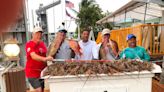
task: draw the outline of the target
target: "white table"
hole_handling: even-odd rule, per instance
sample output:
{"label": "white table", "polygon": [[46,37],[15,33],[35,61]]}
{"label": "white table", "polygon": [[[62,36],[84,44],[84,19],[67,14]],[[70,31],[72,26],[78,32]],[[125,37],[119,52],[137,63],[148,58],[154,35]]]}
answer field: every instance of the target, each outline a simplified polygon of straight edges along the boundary
{"label": "white table", "polygon": [[97,77],[98,76],[92,76],[88,78],[86,75],[82,75],[78,77],[76,76],[46,76],[42,78],[47,79],[50,87],[50,92],[151,92],[152,84],[152,78],[154,75],[154,73],[161,73],[161,67],[154,64],[155,69],[152,71],[151,72],[147,71],[143,71],[139,73],[140,72],[122,73],[116,74],[108,76],[109,75],[102,74]]}

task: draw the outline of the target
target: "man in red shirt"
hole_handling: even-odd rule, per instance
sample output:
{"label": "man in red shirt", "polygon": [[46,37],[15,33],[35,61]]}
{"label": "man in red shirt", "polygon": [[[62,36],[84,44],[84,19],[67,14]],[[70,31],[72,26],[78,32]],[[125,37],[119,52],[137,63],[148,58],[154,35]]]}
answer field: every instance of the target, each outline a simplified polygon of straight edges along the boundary
{"label": "man in red shirt", "polygon": [[44,90],[44,80],[42,79],[40,79],[40,74],[43,69],[47,66],[46,62],[53,59],[51,56],[46,57],[47,48],[46,47],[43,41],[41,41],[42,33],[43,32],[42,28],[38,27],[37,27],[35,28],[34,28],[32,36],[32,40],[26,43],[26,47],[25,48],[26,52],[26,56],[27,60],[25,70],[26,74],[26,78],[27,77],[29,82],[35,90],[37,92],[43,92]]}

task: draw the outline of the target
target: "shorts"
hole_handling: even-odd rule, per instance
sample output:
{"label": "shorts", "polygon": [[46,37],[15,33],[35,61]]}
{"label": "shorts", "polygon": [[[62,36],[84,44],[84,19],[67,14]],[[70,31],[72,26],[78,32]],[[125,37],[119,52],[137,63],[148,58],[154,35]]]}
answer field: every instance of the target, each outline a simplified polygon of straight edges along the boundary
{"label": "shorts", "polygon": [[43,90],[44,88],[44,79],[36,78],[28,78],[28,80],[31,85],[34,89],[41,87]]}

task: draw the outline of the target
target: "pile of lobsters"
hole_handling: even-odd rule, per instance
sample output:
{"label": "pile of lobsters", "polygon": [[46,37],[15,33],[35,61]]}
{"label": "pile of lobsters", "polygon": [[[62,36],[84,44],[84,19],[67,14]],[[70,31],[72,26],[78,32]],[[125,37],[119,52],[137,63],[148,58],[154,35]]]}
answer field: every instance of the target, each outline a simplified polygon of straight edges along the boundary
{"label": "pile of lobsters", "polygon": [[146,70],[148,71],[152,71],[153,68],[154,70],[153,64],[150,62],[142,62],[135,60],[130,60],[122,59],[120,60],[115,61],[101,60],[84,61],[77,61],[69,60],[62,62],[57,62],[57,61],[52,64],[48,66],[47,67],[43,74],[43,76],[51,75],[52,76],[59,76],[76,75],[93,75],[104,74],[111,75],[117,73],[122,73],[138,71],[139,72]]}

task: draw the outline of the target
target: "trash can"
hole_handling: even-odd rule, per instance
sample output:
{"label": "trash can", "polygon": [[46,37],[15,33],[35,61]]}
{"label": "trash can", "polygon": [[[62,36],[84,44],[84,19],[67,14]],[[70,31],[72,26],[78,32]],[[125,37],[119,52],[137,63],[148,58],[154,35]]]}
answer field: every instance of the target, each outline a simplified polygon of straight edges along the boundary
{"label": "trash can", "polygon": [[26,87],[25,74],[24,69],[19,67],[14,68],[8,69],[10,70],[3,75],[4,77],[6,88],[6,92],[26,92]]}
{"label": "trash can", "polygon": [[3,86],[3,80],[2,76],[1,76],[4,69],[4,67],[0,66],[0,92],[3,92],[3,88],[2,90]]}

